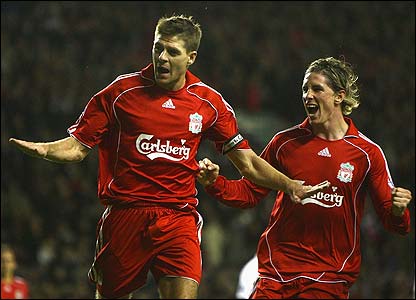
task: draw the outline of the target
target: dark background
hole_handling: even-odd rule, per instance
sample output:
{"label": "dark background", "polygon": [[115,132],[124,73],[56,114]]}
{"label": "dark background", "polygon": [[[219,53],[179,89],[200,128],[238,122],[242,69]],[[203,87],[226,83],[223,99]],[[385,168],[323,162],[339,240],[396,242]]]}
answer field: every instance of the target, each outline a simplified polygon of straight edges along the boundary
{"label": "dark background", "polygon": [[[56,164],[26,156],[8,144],[9,136],[32,141],[51,141],[67,137],[66,129],[73,124],[92,95],[106,86],[119,75],[139,70],[150,62],[154,28],[159,17],[173,13],[193,15],[202,26],[203,35],[198,57],[191,71],[219,91],[234,108],[242,131],[258,154],[276,132],[301,122],[305,116],[301,100],[301,85],[305,69],[312,60],[325,56],[343,57],[352,64],[359,76],[362,105],[351,114],[360,130],[384,149],[395,184],[415,191],[415,5],[413,1],[384,1],[344,2],[330,1],[272,2],[206,1],[80,2],[76,1],[36,2],[1,1],[1,243],[8,243],[16,250],[19,264],[18,274],[29,280],[32,298],[93,298],[95,288],[87,281],[87,273],[93,258],[95,242],[95,226],[103,210],[96,197],[97,157],[96,149],[80,164]],[[199,209],[204,219],[202,250],[204,271],[199,298],[233,298],[240,269],[255,253],[259,235],[266,226],[274,195],[270,195],[256,208],[249,210],[227,208],[210,197],[199,187]],[[404,238],[385,231],[373,210],[371,201],[367,201],[367,211],[363,219],[361,244],[363,259],[360,277],[351,290],[350,298],[414,298],[414,200],[410,205],[413,231]],[[231,178],[239,177],[234,167],[208,143],[203,143],[199,157],[209,156],[221,165],[223,174]],[[148,285],[134,295],[138,298],[157,298],[153,280],[150,276]]]}

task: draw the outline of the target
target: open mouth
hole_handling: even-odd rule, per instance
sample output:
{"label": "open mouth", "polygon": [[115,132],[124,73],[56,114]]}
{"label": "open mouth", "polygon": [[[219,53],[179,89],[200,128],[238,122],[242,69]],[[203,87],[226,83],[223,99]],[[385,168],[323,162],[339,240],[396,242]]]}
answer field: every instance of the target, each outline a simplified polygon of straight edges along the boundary
{"label": "open mouth", "polygon": [[310,103],[306,105],[306,109],[308,113],[308,115],[313,115],[317,112],[319,108],[317,104],[314,104]]}
{"label": "open mouth", "polygon": [[169,73],[169,69],[161,66],[157,67],[157,72],[160,74],[167,74]]}

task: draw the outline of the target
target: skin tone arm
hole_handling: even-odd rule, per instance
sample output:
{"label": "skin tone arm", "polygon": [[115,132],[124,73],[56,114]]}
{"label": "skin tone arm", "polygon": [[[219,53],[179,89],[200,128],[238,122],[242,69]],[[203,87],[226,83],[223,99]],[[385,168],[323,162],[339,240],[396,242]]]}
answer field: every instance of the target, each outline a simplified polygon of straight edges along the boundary
{"label": "skin tone arm", "polygon": [[[329,186],[329,181],[320,186],[304,186],[299,181],[291,179],[274,168],[267,162],[250,149],[246,150],[240,150],[236,149],[227,153],[228,157],[234,165],[239,171],[242,176],[259,185],[275,190],[280,190],[288,194],[294,202],[298,203],[303,199],[312,195]],[[203,169],[208,165],[200,164],[200,168]],[[204,159],[208,162],[210,160]]]}
{"label": "skin tone arm", "polygon": [[247,150],[238,150],[238,149],[228,153],[228,157],[234,165],[239,171],[241,175],[245,177],[251,181],[257,184],[271,189],[280,190],[287,192],[294,188],[295,182],[289,178],[285,175],[279,172],[271,166],[265,160],[261,158],[251,149]]}
{"label": "skin tone arm", "polygon": [[25,141],[13,138],[9,138],[9,142],[14,145],[24,153],[33,157],[39,158],[58,163],[66,163],[79,162],[83,160],[89,153],[90,149],[80,143],[72,137],[68,137],[63,139],[51,142],[33,142]]}

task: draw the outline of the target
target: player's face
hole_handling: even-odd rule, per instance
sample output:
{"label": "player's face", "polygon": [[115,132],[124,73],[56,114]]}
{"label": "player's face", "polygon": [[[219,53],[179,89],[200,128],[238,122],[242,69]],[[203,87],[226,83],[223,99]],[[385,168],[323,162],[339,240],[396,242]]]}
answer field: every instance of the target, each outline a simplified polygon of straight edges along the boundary
{"label": "player's face", "polygon": [[342,100],[341,95],[335,93],[333,89],[328,85],[326,76],[319,73],[306,73],[303,81],[302,90],[302,96],[305,109],[310,122],[312,125],[317,124],[324,124],[342,116],[341,104]]}
{"label": "player's face", "polygon": [[155,79],[157,84],[161,87],[168,90],[178,90],[184,86],[185,82],[185,76],[187,69],[194,61],[196,57],[196,50],[188,53],[185,47],[185,41],[175,36],[169,36],[169,37],[156,34],[155,37],[152,52],[152,57],[154,68]]}
{"label": "player's face", "polygon": [[1,272],[2,276],[4,274],[13,273],[16,267],[16,263],[14,254],[10,251],[6,250],[1,253]]}

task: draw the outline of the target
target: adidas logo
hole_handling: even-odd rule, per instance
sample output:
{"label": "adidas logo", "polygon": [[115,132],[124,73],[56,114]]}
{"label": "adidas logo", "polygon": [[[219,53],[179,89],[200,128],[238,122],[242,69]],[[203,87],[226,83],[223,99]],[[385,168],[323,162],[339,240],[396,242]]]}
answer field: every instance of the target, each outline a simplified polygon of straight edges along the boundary
{"label": "adidas logo", "polygon": [[318,155],[321,156],[327,157],[331,157],[331,155],[327,147],[318,152]]}
{"label": "adidas logo", "polygon": [[169,99],[163,103],[162,106],[164,108],[174,109],[176,108],[171,99]]}

